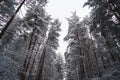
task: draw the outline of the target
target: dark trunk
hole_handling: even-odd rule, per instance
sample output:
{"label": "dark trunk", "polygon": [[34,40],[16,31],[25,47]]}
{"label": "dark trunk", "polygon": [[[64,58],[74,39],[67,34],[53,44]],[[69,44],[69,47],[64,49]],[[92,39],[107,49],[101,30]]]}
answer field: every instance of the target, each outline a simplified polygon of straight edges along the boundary
{"label": "dark trunk", "polygon": [[45,57],[46,53],[45,49],[46,50],[44,47],[43,52],[41,55],[41,57],[39,63],[38,70],[36,78],[36,80],[42,80],[42,75],[44,64]]}
{"label": "dark trunk", "polygon": [[1,39],[10,25],[16,15],[22,6],[25,2],[27,0],[23,0],[22,2],[13,15],[9,20],[5,26],[1,31],[0,35],[0,39]]}

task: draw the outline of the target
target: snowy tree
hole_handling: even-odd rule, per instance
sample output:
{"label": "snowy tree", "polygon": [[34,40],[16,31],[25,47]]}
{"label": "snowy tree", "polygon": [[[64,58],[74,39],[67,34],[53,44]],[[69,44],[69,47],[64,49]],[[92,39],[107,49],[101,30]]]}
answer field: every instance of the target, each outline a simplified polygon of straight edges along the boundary
{"label": "snowy tree", "polygon": [[[57,56],[55,50],[57,50],[58,45],[59,47],[58,41],[58,37],[60,36],[59,33],[60,29],[61,31],[60,26],[61,24],[58,19],[56,19],[52,22],[50,30],[48,34],[48,39],[47,37],[45,48],[44,47],[45,53],[43,53],[41,54],[45,56],[43,56],[44,61],[41,63],[44,63],[40,65],[43,65],[43,69],[42,67],[40,68],[44,70],[41,71],[43,71],[43,77],[42,75],[43,78],[41,79],[45,80],[43,79],[55,80],[59,78],[56,76],[58,73],[56,65],[57,63]],[[38,74],[42,74],[42,72],[40,73]]]}
{"label": "snowy tree", "polygon": [[86,71],[84,72],[85,69],[84,54],[82,50],[83,50],[85,42],[84,42],[87,37],[87,32],[86,28],[87,29],[83,24],[83,23],[79,21],[79,18],[76,14],[76,12],[74,12],[72,17],[69,19],[68,18],[69,26],[68,33],[66,37],[65,36],[65,40],[69,40],[68,49],[67,55],[70,57],[67,57],[67,61],[69,66],[66,68],[70,69],[66,71],[69,71],[67,72],[68,74],[68,80],[84,79],[85,77],[85,75],[83,75],[87,72]]}

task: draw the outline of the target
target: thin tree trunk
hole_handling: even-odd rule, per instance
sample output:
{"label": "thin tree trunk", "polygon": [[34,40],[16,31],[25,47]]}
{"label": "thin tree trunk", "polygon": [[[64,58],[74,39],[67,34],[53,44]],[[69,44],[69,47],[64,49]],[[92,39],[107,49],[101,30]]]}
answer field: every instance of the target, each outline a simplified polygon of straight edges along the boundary
{"label": "thin tree trunk", "polygon": [[91,72],[92,74],[91,69],[90,57],[88,51],[89,53],[89,49],[88,48],[86,55],[86,57],[89,69],[88,67],[88,78],[91,78]]}
{"label": "thin tree trunk", "polygon": [[[32,46],[34,34],[35,30],[32,31],[34,32],[32,32],[30,37],[31,37],[28,49],[28,53],[24,62],[23,68],[24,67],[26,73],[27,68],[26,70],[27,66],[27,61],[30,61],[28,60],[32,53],[30,49],[32,48],[32,50],[34,48],[35,44],[34,45],[33,43],[33,48]],[[36,42],[36,38],[34,42],[35,43]],[[31,52],[30,56],[29,53],[29,52]]]}
{"label": "thin tree trunk", "polygon": [[30,48],[31,49],[33,49],[35,45],[36,41],[36,38],[32,47],[34,33],[35,30],[34,29],[30,36],[30,40],[28,48],[28,51],[26,57],[24,61],[23,67],[24,71],[23,69],[23,74],[21,76],[21,80],[25,80],[25,74],[27,71],[27,66],[29,65],[26,65],[29,57],[29,52],[31,52]]}
{"label": "thin tree trunk", "polygon": [[80,75],[79,77],[80,73],[80,62],[78,60],[78,75],[77,73],[78,77],[78,80],[80,80]]}
{"label": "thin tree trunk", "polygon": [[[39,52],[40,48],[40,44],[38,49],[39,50],[37,50],[35,55],[34,55],[31,67],[29,73],[28,79],[26,80],[29,80],[33,69],[36,57]],[[29,59],[29,61],[30,61],[30,60]]]}
{"label": "thin tree trunk", "polygon": [[[80,57],[80,64],[81,62],[80,67],[80,71],[81,69],[80,74],[80,80],[83,80],[84,79],[85,71],[84,73],[84,68],[85,68],[83,64],[83,59],[84,58]],[[79,53],[80,55],[78,56],[82,56],[80,45],[79,32],[79,28],[77,31],[77,37],[79,46],[78,50],[79,48]]]}
{"label": "thin tree trunk", "polygon": [[38,70],[36,78],[36,80],[42,80],[42,75],[44,64],[45,57],[46,53],[45,49],[46,50],[44,47],[43,52],[41,55],[41,57],[39,63]]}
{"label": "thin tree trunk", "polygon": [[9,20],[5,26],[1,31],[0,35],[0,39],[1,39],[10,25],[16,15],[22,6],[25,2],[27,0],[23,0],[22,2],[13,15]]}
{"label": "thin tree trunk", "polygon": [[108,48],[109,53],[114,63],[116,60],[112,52],[111,53],[111,49],[109,43],[106,39],[105,33],[103,31],[103,36],[105,40],[106,44]]}
{"label": "thin tree trunk", "polygon": [[[101,49],[98,44],[98,48],[99,52],[98,55],[101,55],[99,56],[101,57],[97,57],[96,53],[94,53],[95,58],[98,69],[99,75],[99,77],[101,77],[104,70],[105,69],[106,69],[105,63],[104,62],[103,55],[100,49]],[[101,64],[102,64],[99,68],[99,64],[98,59],[99,58],[101,59]],[[91,38],[93,44],[94,42],[92,39],[92,33],[90,33],[90,36]],[[96,43],[98,43],[97,41]],[[88,55],[89,55],[89,54],[88,53]]]}
{"label": "thin tree trunk", "polygon": [[102,77],[101,76],[100,70],[98,64],[97,56],[94,50],[95,63],[96,63],[96,64],[98,77]]}

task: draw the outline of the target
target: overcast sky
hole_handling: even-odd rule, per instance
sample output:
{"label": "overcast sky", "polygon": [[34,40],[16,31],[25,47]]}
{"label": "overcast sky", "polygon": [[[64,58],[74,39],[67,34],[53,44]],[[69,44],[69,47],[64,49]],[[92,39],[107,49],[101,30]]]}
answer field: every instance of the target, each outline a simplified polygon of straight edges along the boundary
{"label": "overcast sky", "polygon": [[88,15],[90,11],[91,10],[87,8],[89,7],[84,7],[83,9],[83,5],[86,0],[49,0],[49,1],[46,7],[47,12],[52,15],[52,18],[58,18],[62,23],[61,28],[62,30],[60,34],[62,36],[59,37],[59,41],[60,47],[58,48],[58,52],[62,53],[60,54],[64,54],[64,53],[66,49],[67,43],[63,41],[63,39],[67,33],[68,28],[68,24],[66,19],[65,18],[65,17],[69,18],[71,16],[71,12],[72,12],[76,11],[78,16],[82,18],[81,19],[84,17],[86,16],[84,15]]}

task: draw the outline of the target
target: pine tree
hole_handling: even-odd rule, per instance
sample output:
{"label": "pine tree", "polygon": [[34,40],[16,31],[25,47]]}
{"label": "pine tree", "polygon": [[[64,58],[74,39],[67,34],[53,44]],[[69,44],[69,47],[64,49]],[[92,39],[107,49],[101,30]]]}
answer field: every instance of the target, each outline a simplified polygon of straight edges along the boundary
{"label": "pine tree", "polygon": [[[55,75],[56,74],[55,69],[56,68],[55,65],[56,61],[55,60],[56,55],[55,51],[59,45],[58,44],[59,31],[61,30],[60,27],[61,24],[60,23],[58,19],[54,20],[54,21],[51,26],[50,30],[48,34],[48,38],[47,38],[45,43],[44,46],[43,51],[44,51],[41,55],[42,60],[39,60],[42,62],[38,65],[40,66],[42,66],[38,68],[38,74],[37,79],[40,80],[45,79],[56,80],[57,79]],[[46,73],[46,70],[51,70],[49,72],[47,71]],[[48,65],[52,65],[50,66],[48,68]]]}

